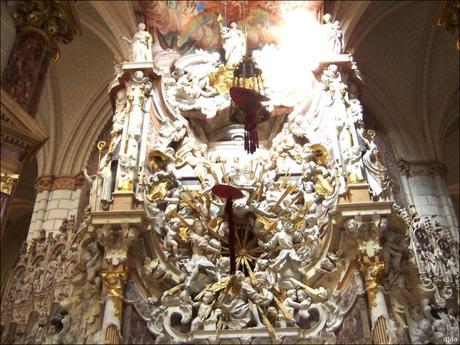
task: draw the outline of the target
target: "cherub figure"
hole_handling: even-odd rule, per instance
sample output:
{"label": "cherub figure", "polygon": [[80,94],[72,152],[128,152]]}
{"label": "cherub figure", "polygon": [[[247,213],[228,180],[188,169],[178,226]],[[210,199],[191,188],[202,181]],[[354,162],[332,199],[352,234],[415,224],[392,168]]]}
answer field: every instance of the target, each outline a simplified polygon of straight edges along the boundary
{"label": "cherub figure", "polygon": [[191,328],[192,332],[197,330],[200,326],[202,326],[204,322],[209,315],[211,311],[212,304],[214,300],[214,296],[212,292],[208,291],[203,295],[202,302],[198,301],[193,304],[194,307],[199,307],[198,310],[197,315],[193,320],[191,326]]}

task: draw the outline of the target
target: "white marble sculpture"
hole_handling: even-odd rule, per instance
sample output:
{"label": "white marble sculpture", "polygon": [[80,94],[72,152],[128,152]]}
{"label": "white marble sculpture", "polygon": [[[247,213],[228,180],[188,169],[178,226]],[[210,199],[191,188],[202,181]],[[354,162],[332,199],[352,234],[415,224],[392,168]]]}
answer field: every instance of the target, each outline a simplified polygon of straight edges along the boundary
{"label": "white marble sculpture", "polygon": [[337,21],[331,22],[332,17],[331,14],[327,13],[323,17],[324,24],[323,25],[324,33],[328,44],[328,48],[330,53],[341,54],[343,53],[344,43],[344,38],[343,33],[341,29],[340,22],[336,20]]}
{"label": "white marble sculpture", "polygon": [[[92,182],[89,205],[77,217],[49,229],[49,221],[28,248],[24,247],[13,274],[14,282],[6,285],[1,307],[9,311],[7,320],[19,324],[15,342],[37,343],[46,341],[60,343],[103,343],[107,334],[114,338],[131,329],[122,341],[150,343],[337,343],[347,341],[357,325],[368,324],[371,328],[367,340],[377,342],[376,320],[381,312],[387,325],[392,343],[405,343],[407,334],[394,335],[396,328],[408,330],[410,341],[424,343],[440,342],[459,333],[453,309],[458,285],[457,246],[444,226],[436,220],[405,215],[382,200],[392,198],[380,174],[384,169],[377,156],[376,144],[364,132],[362,106],[352,93],[353,67],[343,52],[343,37],[338,24],[325,17],[331,35],[329,56],[340,60],[336,64],[324,60],[315,72],[317,79],[304,88],[315,93],[297,105],[289,117],[277,116],[259,127],[268,140],[261,143],[260,154],[242,155],[237,143],[213,141],[227,136],[226,109],[230,98],[211,86],[209,75],[218,68],[230,71],[245,53],[237,25],[222,29],[227,67],[222,64],[218,53],[199,50],[183,56],[163,70],[163,77],[148,72],[148,45],[149,37],[142,24],[132,43],[134,63],[123,63],[117,67],[118,88],[109,149],[103,155],[96,176],[86,176]],[[240,190],[243,196],[233,201],[232,215],[226,200],[212,192],[215,184],[227,184]],[[116,162],[117,192],[112,194],[112,160]],[[369,200],[365,190],[356,192],[368,182],[375,200]],[[52,301],[60,302],[55,317],[49,315]],[[235,252],[235,273],[229,254],[233,245]],[[187,11],[199,5],[184,2]],[[47,327],[46,320],[52,320],[58,327]],[[33,308],[37,317],[28,321]],[[235,232],[229,232],[232,218]]]}
{"label": "white marble sculpture", "polygon": [[271,269],[276,272],[278,277],[277,280],[280,287],[285,288],[292,288],[296,286],[292,282],[291,278],[299,278],[299,273],[298,271],[301,260],[296,251],[294,245],[295,241],[298,240],[299,233],[295,231],[294,226],[283,218],[277,220],[277,232],[268,243],[259,243],[262,247],[267,249],[278,248],[279,253],[271,265]]}
{"label": "white marble sculpture", "polygon": [[225,60],[227,66],[234,66],[238,64],[246,53],[246,37],[244,33],[238,28],[238,24],[232,20],[229,27],[220,26],[220,33],[223,43],[223,47],[225,51]]}
{"label": "white marble sculpture", "polygon": [[367,180],[371,189],[372,195],[375,200],[387,200],[390,196],[390,181],[387,175],[387,171],[379,159],[379,151],[376,145],[372,142],[371,146],[368,151],[364,154],[362,159],[366,175]]}
{"label": "white marble sculpture", "polygon": [[153,60],[152,51],[152,37],[149,32],[145,31],[146,27],[144,23],[140,23],[138,26],[138,31],[134,35],[132,39],[124,38],[130,45],[131,50],[131,54],[130,61],[133,62],[147,62]]}
{"label": "white marble sculpture", "polygon": [[194,53],[186,56],[178,60],[175,64],[175,72],[171,78],[165,78],[164,83],[166,91],[166,97],[170,104],[178,111],[182,111],[186,112],[195,110],[199,110],[208,118],[215,117],[218,112],[226,107],[228,107],[230,103],[228,95],[220,95],[215,88],[210,85],[209,76],[221,63],[219,53],[210,53],[202,50],[198,50]]}

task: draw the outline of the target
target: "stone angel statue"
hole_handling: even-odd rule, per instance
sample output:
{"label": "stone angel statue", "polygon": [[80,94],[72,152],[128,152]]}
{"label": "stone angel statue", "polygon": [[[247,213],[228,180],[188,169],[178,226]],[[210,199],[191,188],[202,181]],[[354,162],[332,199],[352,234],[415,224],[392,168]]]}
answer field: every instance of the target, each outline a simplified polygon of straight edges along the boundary
{"label": "stone angel statue", "polygon": [[136,32],[131,40],[125,37],[122,38],[130,44],[131,52],[131,62],[145,62],[153,60],[152,49],[152,41],[153,43],[152,37],[149,32],[145,31],[146,27],[144,23],[140,23],[138,26],[138,31]]}

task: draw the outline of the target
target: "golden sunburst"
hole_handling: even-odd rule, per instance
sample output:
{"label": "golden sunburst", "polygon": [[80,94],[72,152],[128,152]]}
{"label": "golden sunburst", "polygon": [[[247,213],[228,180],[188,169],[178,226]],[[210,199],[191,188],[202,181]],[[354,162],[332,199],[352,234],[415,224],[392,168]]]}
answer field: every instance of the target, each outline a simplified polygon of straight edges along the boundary
{"label": "golden sunburst", "polygon": [[[255,262],[262,253],[264,252],[264,248],[260,247],[257,242],[257,237],[249,230],[247,226],[243,225],[235,225],[235,238],[236,268],[241,271],[246,275],[250,275],[252,279],[253,266],[255,266]],[[229,250],[226,243],[221,250],[224,255],[229,255]]]}

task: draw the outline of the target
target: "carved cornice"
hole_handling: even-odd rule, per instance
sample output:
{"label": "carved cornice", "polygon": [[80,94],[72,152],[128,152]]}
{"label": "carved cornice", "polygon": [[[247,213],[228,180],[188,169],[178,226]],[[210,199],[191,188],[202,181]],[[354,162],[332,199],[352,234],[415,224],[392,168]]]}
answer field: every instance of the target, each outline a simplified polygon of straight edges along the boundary
{"label": "carved cornice", "polygon": [[411,176],[432,176],[439,175],[443,177],[447,174],[447,169],[444,163],[436,161],[414,161],[410,162],[403,160],[398,160],[397,165],[399,170],[402,175]]}
{"label": "carved cornice", "polygon": [[18,28],[23,31],[34,31],[42,35],[46,39],[47,45],[55,61],[59,58],[59,49],[57,44],[60,42],[67,44],[71,42],[76,34],[80,32],[80,26],[73,2],[69,1],[53,1],[49,0],[45,1],[22,1],[19,5],[17,10],[12,16],[15,23]]}
{"label": "carved cornice", "polygon": [[52,191],[61,189],[74,191],[78,189],[83,188],[82,187],[86,181],[82,173],[80,173],[74,176],[56,176],[52,175],[39,177],[34,184],[34,188],[37,193],[45,191]]}
{"label": "carved cornice", "polygon": [[[11,154],[16,153],[16,157],[7,168],[6,165],[9,157],[5,157],[2,149],[2,167],[15,171],[20,170],[20,165],[30,158],[34,156],[48,138],[47,134],[40,128],[35,120],[16,102],[12,99],[8,93],[1,89],[1,146],[11,152]],[[4,158],[7,160],[3,161]]]}

